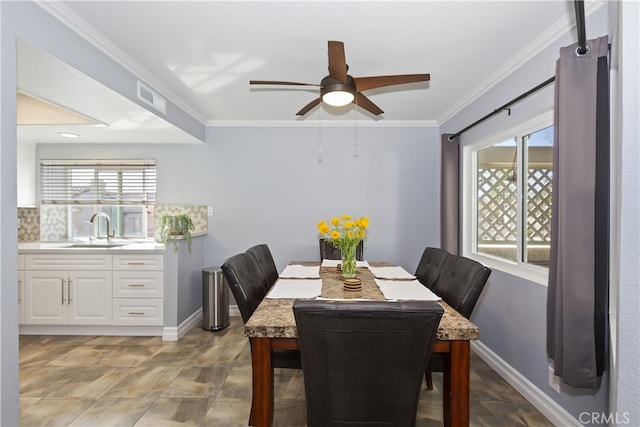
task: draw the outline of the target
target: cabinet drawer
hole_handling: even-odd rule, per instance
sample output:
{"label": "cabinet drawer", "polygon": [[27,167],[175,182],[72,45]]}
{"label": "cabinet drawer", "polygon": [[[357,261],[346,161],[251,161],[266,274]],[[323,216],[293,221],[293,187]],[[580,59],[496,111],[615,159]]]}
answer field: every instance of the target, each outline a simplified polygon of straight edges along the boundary
{"label": "cabinet drawer", "polygon": [[113,298],[162,298],[164,293],[163,271],[131,271],[124,270],[113,272]]}
{"label": "cabinet drawer", "polygon": [[112,255],[88,254],[78,255],[60,254],[25,254],[25,270],[112,270]]}
{"label": "cabinet drawer", "polygon": [[164,255],[160,254],[128,254],[124,255],[113,255],[113,270],[163,270],[163,265]]}
{"label": "cabinet drawer", "polygon": [[161,299],[113,299],[113,325],[129,325],[152,326],[163,326],[163,307],[164,301]]}

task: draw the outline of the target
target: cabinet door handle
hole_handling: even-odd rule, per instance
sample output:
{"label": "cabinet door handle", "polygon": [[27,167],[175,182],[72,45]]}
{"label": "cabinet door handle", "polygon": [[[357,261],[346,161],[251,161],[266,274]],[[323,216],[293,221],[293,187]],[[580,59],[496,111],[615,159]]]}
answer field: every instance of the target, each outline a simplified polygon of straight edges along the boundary
{"label": "cabinet door handle", "polygon": [[71,287],[72,283],[71,279],[68,279],[67,296],[68,304],[70,305],[72,301],[71,296]]}
{"label": "cabinet door handle", "polygon": [[144,312],[128,312],[128,315],[144,315]]}
{"label": "cabinet door handle", "polygon": [[65,304],[64,291],[65,280],[63,279],[61,279],[61,304],[63,305]]}
{"label": "cabinet door handle", "polygon": [[145,265],[145,262],[127,262],[127,265]]}
{"label": "cabinet door handle", "polygon": [[[22,280],[18,280],[18,283],[19,289],[22,285]],[[18,298],[18,303],[21,303],[22,302],[22,298]]]}
{"label": "cabinet door handle", "polygon": [[128,287],[143,287],[146,285],[142,284],[128,284]]}

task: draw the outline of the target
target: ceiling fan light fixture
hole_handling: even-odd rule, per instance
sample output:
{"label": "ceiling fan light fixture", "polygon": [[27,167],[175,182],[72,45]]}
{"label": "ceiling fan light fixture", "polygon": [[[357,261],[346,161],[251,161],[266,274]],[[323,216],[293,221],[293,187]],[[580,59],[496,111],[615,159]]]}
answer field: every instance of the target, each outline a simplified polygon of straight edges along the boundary
{"label": "ceiling fan light fixture", "polygon": [[323,102],[332,106],[336,106],[337,107],[346,105],[352,102],[354,98],[354,94],[350,92],[340,90],[336,90],[325,93],[322,97]]}
{"label": "ceiling fan light fixture", "polygon": [[347,82],[346,84],[327,75],[321,82],[321,95],[322,101],[329,105],[338,107],[347,105],[354,100],[356,91],[355,89],[355,85],[351,76],[347,76]]}

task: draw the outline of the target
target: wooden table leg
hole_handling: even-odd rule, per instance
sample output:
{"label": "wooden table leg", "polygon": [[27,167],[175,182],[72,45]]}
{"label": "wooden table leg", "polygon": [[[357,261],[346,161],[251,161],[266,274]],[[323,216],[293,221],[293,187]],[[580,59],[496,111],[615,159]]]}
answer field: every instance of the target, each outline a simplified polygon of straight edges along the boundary
{"label": "wooden table leg", "polygon": [[271,339],[267,338],[251,338],[251,344],[252,366],[253,378],[251,414],[249,424],[255,427],[271,427],[273,422],[274,402],[274,374],[271,359]]}
{"label": "wooden table leg", "polygon": [[450,341],[450,353],[442,353],[443,359],[443,415],[444,425],[448,427],[468,427],[470,414],[469,409],[470,363],[470,346],[469,341],[461,340]]}

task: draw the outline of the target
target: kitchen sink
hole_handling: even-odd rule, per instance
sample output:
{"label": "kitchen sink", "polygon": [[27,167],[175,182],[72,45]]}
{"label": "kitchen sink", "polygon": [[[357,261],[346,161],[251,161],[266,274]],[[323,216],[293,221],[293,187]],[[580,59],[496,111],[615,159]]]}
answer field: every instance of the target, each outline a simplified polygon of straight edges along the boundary
{"label": "kitchen sink", "polygon": [[126,245],[126,243],[74,243],[74,244],[67,246],[64,247],[68,248],[107,248],[120,247]]}

